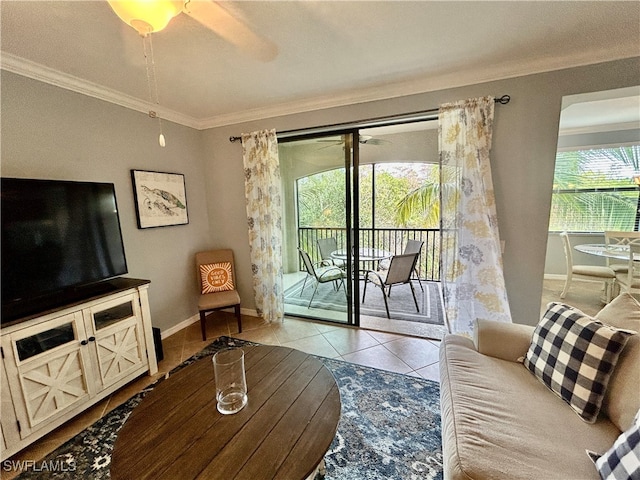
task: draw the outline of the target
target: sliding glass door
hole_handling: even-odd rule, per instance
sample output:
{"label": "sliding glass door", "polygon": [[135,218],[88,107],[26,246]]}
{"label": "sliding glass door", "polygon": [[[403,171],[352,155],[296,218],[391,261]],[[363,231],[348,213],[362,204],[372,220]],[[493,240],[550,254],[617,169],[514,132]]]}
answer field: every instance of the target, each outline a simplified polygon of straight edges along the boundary
{"label": "sliding glass door", "polygon": [[[369,329],[423,336],[434,336],[434,325],[443,325],[440,309],[439,176],[436,122],[431,121],[356,129],[320,136],[279,139],[279,152],[285,202],[283,228],[284,236],[285,314],[360,326]],[[394,255],[410,252],[411,247],[419,252],[414,269],[410,269],[411,282],[393,285],[393,293],[387,288],[383,291],[378,284],[368,283],[364,300],[365,278],[385,278]],[[368,271],[376,271],[379,275],[369,276]]]}
{"label": "sliding glass door", "polygon": [[353,181],[353,149],[351,132],[342,134],[279,142],[279,153],[285,203],[283,224],[285,287],[285,314],[349,324],[354,324],[352,270],[353,216],[354,206]]}

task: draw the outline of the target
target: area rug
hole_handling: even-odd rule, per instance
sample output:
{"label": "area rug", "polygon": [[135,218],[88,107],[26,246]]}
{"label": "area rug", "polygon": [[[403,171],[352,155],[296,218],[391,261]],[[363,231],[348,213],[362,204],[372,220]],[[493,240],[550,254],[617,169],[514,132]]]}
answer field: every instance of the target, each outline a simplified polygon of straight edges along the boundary
{"label": "area rug", "polygon": [[[424,479],[433,480],[442,479],[442,461],[439,398],[439,386],[436,382],[361,366],[342,361],[317,357],[333,374],[339,387],[342,404],[341,418],[335,439],[325,457],[327,480],[349,480],[356,479],[385,480]],[[104,417],[25,471],[17,479],[108,479],[111,454],[118,433],[135,407],[159,382],[202,357],[209,356],[219,349],[230,346],[256,345],[250,342],[222,336],[206,348],[177,367],[166,376],[109,413]]]}
{"label": "area rug", "polygon": [[[435,282],[422,281],[423,293],[418,282],[413,281],[419,308],[417,313],[409,284],[393,286],[388,301],[391,319],[444,325],[441,299],[439,289],[439,285]],[[346,312],[346,296],[341,287],[337,292],[332,283],[319,284],[311,307]],[[365,302],[360,304],[360,314],[387,318],[382,290],[369,282],[366,293]],[[285,304],[308,307],[314,288],[314,281],[309,278],[303,290],[304,280],[299,281],[284,292]],[[360,285],[360,297],[365,284],[361,280]]]}

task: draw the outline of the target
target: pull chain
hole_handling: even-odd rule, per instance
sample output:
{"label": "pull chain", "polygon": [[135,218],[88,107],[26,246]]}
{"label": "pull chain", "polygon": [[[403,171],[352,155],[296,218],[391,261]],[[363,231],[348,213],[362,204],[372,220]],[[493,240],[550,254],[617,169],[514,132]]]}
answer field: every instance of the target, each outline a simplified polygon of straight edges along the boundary
{"label": "pull chain", "polygon": [[[146,72],[150,103],[158,106],[160,105],[157,81],[154,58],[151,34],[143,35],[143,47],[144,51]],[[157,118],[160,130],[159,143],[161,147],[165,147],[166,143],[162,127],[162,120],[156,111],[150,110],[148,115],[152,118]]]}

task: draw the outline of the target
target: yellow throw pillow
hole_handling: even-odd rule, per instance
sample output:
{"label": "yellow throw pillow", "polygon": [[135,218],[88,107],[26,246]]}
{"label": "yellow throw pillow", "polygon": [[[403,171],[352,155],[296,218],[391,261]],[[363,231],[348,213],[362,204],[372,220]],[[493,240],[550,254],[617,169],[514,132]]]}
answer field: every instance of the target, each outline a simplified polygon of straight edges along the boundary
{"label": "yellow throw pillow", "polygon": [[224,291],[234,290],[234,285],[233,281],[231,263],[229,262],[219,262],[221,263],[216,263],[200,265],[200,269],[202,289],[202,294]]}

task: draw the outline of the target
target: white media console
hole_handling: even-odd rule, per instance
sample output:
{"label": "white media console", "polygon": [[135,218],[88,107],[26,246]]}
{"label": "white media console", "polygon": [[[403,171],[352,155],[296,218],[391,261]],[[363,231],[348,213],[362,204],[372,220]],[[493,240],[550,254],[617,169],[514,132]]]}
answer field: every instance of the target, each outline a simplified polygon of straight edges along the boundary
{"label": "white media console", "polygon": [[152,375],[158,372],[148,298],[149,281],[126,278],[112,280],[113,286],[109,292],[4,325],[1,330],[1,345],[0,394],[1,398],[0,419],[1,434],[0,457],[7,458],[144,373]]}

